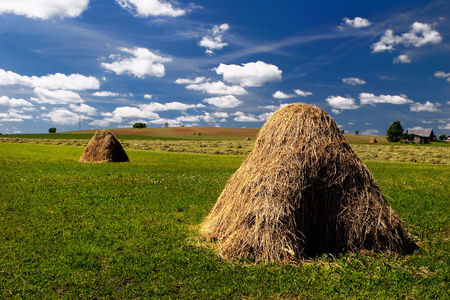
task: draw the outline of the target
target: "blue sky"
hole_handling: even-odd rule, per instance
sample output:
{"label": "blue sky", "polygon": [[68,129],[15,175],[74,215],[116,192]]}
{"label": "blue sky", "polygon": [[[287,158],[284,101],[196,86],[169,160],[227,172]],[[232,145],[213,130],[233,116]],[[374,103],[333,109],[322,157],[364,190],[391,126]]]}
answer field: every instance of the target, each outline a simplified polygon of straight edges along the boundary
{"label": "blue sky", "polygon": [[447,0],[427,1],[332,1],[200,0],[196,1],[136,0],[0,0],[0,132],[4,134],[23,133],[46,133],[50,127],[56,127],[58,132],[78,130],[80,118],[83,129],[132,127],[135,122],[146,122],[148,127],[175,126],[207,126],[260,128],[271,113],[285,104],[303,102],[321,107],[331,115],[345,132],[384,136],[392,121],[400,120],[404,128],[433,128],[436,135],[450,135],[450,5]]}

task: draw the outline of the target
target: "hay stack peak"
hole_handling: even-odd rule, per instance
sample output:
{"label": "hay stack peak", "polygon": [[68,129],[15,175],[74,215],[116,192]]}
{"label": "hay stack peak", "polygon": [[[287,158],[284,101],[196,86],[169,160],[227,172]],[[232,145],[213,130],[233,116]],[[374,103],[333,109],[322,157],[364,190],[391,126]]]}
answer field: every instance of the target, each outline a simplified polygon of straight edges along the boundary
{"label": "hay stack peak", "polygon": [[208,240],[215,240],[218,252],[223,257],[243,257],[266,261],[285,261],[309,258],[319,254],[366,250],[386,252],[401,252],[407,242],[402,228],[400,219],[384,199],[371,173],[349,146],[333,119],[320,108],[304,104],[292,104],[282,108],[273,114],[259,132],[252,152],[230,179],[213,208],[201,226],[201,234]]}
{"label": "hay stack peak", "polygon": [[80,162],[124,162],[129,161],[129,159],[121,144],[114,135],[114,134],[107,130],[98,130],[91,139],[85,149],[80,159]]}

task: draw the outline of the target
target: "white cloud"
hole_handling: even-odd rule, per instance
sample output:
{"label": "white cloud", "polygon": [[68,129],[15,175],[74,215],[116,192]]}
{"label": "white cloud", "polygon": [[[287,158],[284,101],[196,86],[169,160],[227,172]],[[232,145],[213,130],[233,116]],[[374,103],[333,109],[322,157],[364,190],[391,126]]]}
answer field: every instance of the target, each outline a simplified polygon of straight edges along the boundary
{"label": "white cloud", "polygon": [[167,111],[171,110],[184,111],[190,109],[197,108],[201,108],[206,107],[202,104],[191,104],[193,105],[176,102],[172,102],[163,104],[155,102],[150,102],[152,103],[141,105],[139,106],[141,110],[146,111]]}
{"label": "white cloud", "polygon": [[295,89],[294,92],[298,95],[304,97],[306,97],[310,95],[313,95],[313,93],[308,91],[303,91],[299,89]]}
{"label": "white cloud", "polygon": [[394,35],[393,30],[389,29],[385,31],[379,42],[372,44],[372,52],[377,53],[375,52],[393,51],[397,45],[402,44],[406,47],[412,46],[416,47],[420,47],[427,44],[436,44],[441,42],[442,38],[438,31],[434,30],[431,25],[418,22],[416,22],[411,25],[410,31],[399,36]]}
{"label": "white cloud", "polygon": [[124,74],[129,74],[140,78],[144,78],[147,76],[152,76],[161,77],[165,75],[165,67],[163,63],[172,61],[172,57],[163,57],[156,54],[145,48],[137,47],[132,49],[128,48],[119,48],[119,50],[125,53],[131,54],[131,56],[125,57],[115,54],[109,57],[116,61],[109,63],[101,63],[101,66],[106,69],[114,72],[118,75]]}
{"label": "white cloud", "polygon": [[213,116],[219,118],[227,118],[229,117],[228,113],[224,112],[216,112],[212,113]]}
{"label": "white cloud", "polygon": [[153,97],[153,95],[149,94],[145,94],[144,97],[144,99],[147,99],[151,100]]}
{"label": "white cloud", "polygon": [[206,51],[207,54],[214,54],[213,50],[219,50],[226,46],[228,46],[228,43],[224,42],[222,42],[222,38],[223,38],[222,34],[229,29],[229,25],[225,23],[219,26],[215,25],[212,30],[212,36],[207,35],[203,37],[201,41],[199,43],[200,46],[207,48]]}
{"label": "white cloud", "polygon": [[85,101],[76,93],[72,91],[62,90],[55,90],[55,91],[42,88],[35,88],[34,92],[39,97],[37,98],[32,97],[31,100],[37,103],[43,104],[44,103],[56,105],[59,104],[82,103]]}
{"label": "white cloud", "polygon": [[446,73],[442,71],[438,71],[434,73],[434,77],[441,78],[447,78],[446,80],[450,82],[450,73]]}
{"label": "white cloud", "polygon": [[134,107],[124,106],[126,107],[120,107],[116,108],[113,112],[114,117],[123,118],[134,118],[153,119],[158,119],[159,115],[156,113],[150,110],[145,110]]}
{"label": "white cloud", "polygon": [[450,130],[450,123],[445,124],[447,125],[441,125],[438,127],[439,129]]}
{"label": "white cloud", "polygon": [[282,72],[277,66],[260,61],[242,64],[242,66],[231,64],[233,65],[220,64],[215,70],[218,75],[222,74],[225,81],[229,82],[243,86],[253,87],[260,86],[267,82],[276,81],[281,81],[282,77]]}
{"label": "white cloud", "polygon": [[355,99],[351,97],[333,96],[329,96],[326,100],[328,103],[332,108],[341,110],[346,109],[356,109],[360,107],[355,103]]}
{"label": "white cloud", "polygon": [[205,81],[206,79],[206,78],[202,76],[203,77],[196,77],[196,78],[192,80],[193,79],[186,79],[178,78],[175,82],[175,83],[180,84],[198,84]]}
{"label": "white cloud", "polygon": [[243,104],[244,103],[235,97],[236,96],[230,95],[225,95],[227,96],[215,97],[207,98],[202,101],[220,108],[233,108],[239,106]]}
{"label": "white cloud", "polygon": [[0,14],[9,13],[25,16],[29,18],[47,20],[57,18],[73,18],[79,16],[83,11],[87,9],[90,0],[17,0],[2,0],[0,3]]}
{"label": "white cloud", "polygon": [[173,7],[169,1],[161,0],[116,0],[117,3],[123,8],[129,11],[135,15],[140,17],[157,16],[165,16],[176,17],[184,15],[187,11],[182,9]]}
{"label": "white cloud", "polygon": [[30,107],[34,105],[30,102],[23,99],[10,98],[6,96],[0,96],[0,105],[11,107],[17,107],[22,106],[22,107],[26,106]]}
{"label": "white cloud", "polygon": [[69,90],[77,90],[98,89],[100,85],[99,81],[95,77],[78,74],[73,74],[67,75],[59,73],[46,75],[41,77],[33,76],[24,76],[13,72],[0,69],[0,85],[18,85],[30,87],[36,87],[54,90],[62,89]]}
{"label": "white cloud", "polygon": [[334,109],[333,107],[332,112],[337,115],[341,113],[341,111],[337,109]]}
{"label": "white cloud", "polygon": [[359,85],[363,85],[367,82],[359,78],[343,78],[342,81],[343,83],[354,86]]}
{"label": "white cloud", "polygon": [[185,87],[188,89],[205,92],[209,94],[232,95],[242,95],[247,94],[247,92],[243,87],[235,85],[236,86],[228,86],[223,83],[224,82],[219,81],[217,82],[209,82],[198,84],[191,84]]}
{"label": "white cloud", "polygon": [[272,96],[273,98],[280,99],[287,99],[292,98],[298,96],[295,94],[285,94],[284,92],[280,91],[276,91]]}
{"label": "white cloud", "polygon": [[33,116],[29,115],[26,115],[22,114],[22,112],[16,109],[12,108],[11,108],[5,113],[0,113],[0,122],[23,122],[23,120],[28,119],[33,119]]}
{"label": "white cloud", "polygon": [[402,104],[413,103],[413,101],[409,99],[406,95],[381,95],[377,96],[371,93],[361,93],[359,94],[359,98],[362,106],[367,104],[374,105],[378,103],[384,103],[400,105]]}
{"label": "white cloud", "polygon": [[371,25],[371,22],[367,19],[359,17],[354,18],[353,20],[346,17],[342,20],[345,22],[345,25],[351,27],[356,28],[360,28],[367,27]]}
{"label": "white cloud", "polygon": [[77,124],[79,121],[79,115],[66,109],[61,108],[53,109],[53,110],[47,114],[43,114],[42,116],[43,118],[48,120],[55,124],[64,125],[70,125]]}
{"label": "white cloud", "polygon": [[96,113],[96,109],[90,106],[83,103],[82,103],[78,105],[72,104],[70,104],[69,107],[72,111],[88,115],[95,115]]}
{"label": "white cloud", "polygon": [[423,104],[419,103],[415,103],[410,106],[410,111],[415,112],[437,112],[440,110],[438,109],[441,104],[439,103],[432,103],[429,101],[425,101],[427,102]]}
{"label": "white cloud", "polygon": [[265,113],[255,116],[257,115],[249,114],[247,115],[242,112],[239,111],[233,114],[234,115],[236,116],[233,120],[237,122],[263,122],[267,120],[273,113]]}
{"label": "white cloud", "polygon": [[393,63],[397,64],[398,63],[410,63],[412,62],[409,56],[407,55],[400,55],[396,58],[394,58]]}
{"label": "white cloud", "polygon": [[361,131],[361,135],[375,136],[378,135],[378,130],[374,129],[369,129],[367,130],[366,130],[362,132]]}
{"label": "white cloud", "polygon": [[119,96],[119,93],[112,92],[108,91],[100,91],[96,92],[92,94],[93,96],[102,97],[115,97]]}

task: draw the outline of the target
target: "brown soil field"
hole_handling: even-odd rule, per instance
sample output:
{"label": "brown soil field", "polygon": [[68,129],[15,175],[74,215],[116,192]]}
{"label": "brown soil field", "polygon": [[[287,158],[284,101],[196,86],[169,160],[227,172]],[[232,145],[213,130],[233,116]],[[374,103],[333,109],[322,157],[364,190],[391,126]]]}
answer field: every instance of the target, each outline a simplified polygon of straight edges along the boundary
{"label": "brown soil field", "polygon": [[[232,138],[239,138],[244,137],[255,138],[260,129],[254,128],[232,128],[210,127],[165,127],[163,128],[141,128],[143,129],[133,128],[107,129],[115,135],[135,135],[167,137],[181,137],[202,136],[206,136],[210,138],[214,137],[225,138],[223,137]],[[377,136],[369,136],[345,134],[344,135],[347,141],[351,143],[369,143],[372,138],[376,139],[378,143],[386,143],[388,142],[385,137]],[[93,134],[95,130],[84,130],[80,131],[63,132],[63,134]]]}

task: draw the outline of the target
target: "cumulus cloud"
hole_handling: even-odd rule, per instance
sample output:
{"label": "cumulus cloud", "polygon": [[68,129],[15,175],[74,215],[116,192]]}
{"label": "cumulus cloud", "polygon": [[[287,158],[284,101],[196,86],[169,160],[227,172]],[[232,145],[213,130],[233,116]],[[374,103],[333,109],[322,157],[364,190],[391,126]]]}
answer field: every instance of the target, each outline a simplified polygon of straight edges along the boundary
{"label": "cumulus cloud", "polygon": [[4,96],[0,96],[0,105],[4,106],[13,107],[30,107],[34,105],[30,102],[24,99],[8,98],[10,97]]}
{"label": "cumulus cloud", "polygon": [[192,90],[201,91],[209,94],[232,95],[242,95],[247,94],[247,92],[243,87],[236,85],[232,86],[228,86],[223,83],[224,82],[219,81],[217,82],[207,82],[199,84],[191,84],[185,87],[188,89]]}
{"label": "cumulus cloud", "polygon": [[343,19],[345,25],[349,27],[358,28],[362,28],[367,27],[371,25],[371,22],[367,19],[359,17],[355,17],[353,20],[346,17],[346,18]]}
{"label": "cumulus cloud", "polygon": [[43,104],[43,103],[56,105],[59,104],[83,103],[84,101],[78,94],[72,91],[62,90],[50,90],[42,88],[35,88],[34,91],[38,98],[31,97],[31,100],[37,103]]}
{"label": "cumulus cloud", "polygon": [[199,45],[206,48],[206,53],[209,54],[214,54],[214,50],[219,50],[226,46],[228,46],[228,43],[222,41],[223,37],[223,33],[228,30],[229,30],[229,25],[225,23],[219,26],[215,25],[212,30],[212,35],[205,35],[199,43]]}
{"label": "cumulus cloud", "polygon": [[23,120],[28,119],[32,119],[34,118],[30,115],[25,115],[19,110],[12,108],[11,108],[5,113],[0,113],[0,122],[23,122]]}
{"label": "cumulus cloud", "polygon": [[360,102],[362,105],[371,104],[369,105],[374,105],[378,103],[384,103],[400,105],[403,104],[413,103],[413,101],[409,99],[406,95],[381,95],[377,96],[371,93],[360,93],[359,96]]}
{"label": "cumulus cloud", "polygon": [[362,132],[361,131],[361,135],[375,136],[378,135],[378,130],[374,129],[369,129],[367,130],[366,130]]}
{"label": "cumulus cloud", "polygon": [[50,121],[55,124],[62,125],[73,125],[78,123],[79,122],[79,118],[80,116],[78,114],[63,108],[56,108],[47,114],[43,114],[42,117],[45,120]]}
{"label": "cumulus cloud", "polygon": [[133,107],[126,106],[122,107],[117,107],[112,113],[114,117],[123,118],[138,118],[151,119],[155,119],[160,118],[158,114],[150,110],[140,109],[136,107]]}
{"label": "cumulus cloud", "polygon": [[137,47],[132,49],[122,47],[124,48],[119,48],[119,50],[130,55],[124,57],[119,54],[114,54],[109,57],[114,60],[112,63],[101,63],[101,66],[106,69],[114,72],[118,75],[127,74],[135,76],[139,78],[144,78],[147,76],[161,77],[165,75],[165,67],[163,63],[172,61],[172,57],[164,57],[156,54],[145,48]]}
{"label": "cumulus cloud", "polygon": [[141,110],[148,111],[167,111],[171,110],[184,111],[189,109],[200,108],[206,107],[202,104],[188,104],[177,102],[171,102],[163,104],[155,102],[152,102],[148,104],[144,104],[139,106]]}
{"label": "cumulus cloud", "polygon": [[0,2],[0,14],[10,13],[25,16],[29,18],[46,20],[58,18],[62,19],[65,18],[73,18],[79,16],[83,11],[87,9],[90,0],[13,0],[4,0]]}
{"label": "cumulus cloud", "polygon": [[147,99],[151,100],[153,97],[153,95],[149,94],[145,94],[144,97],[144,99]]}
{"label": "cumulus cloud", "polygon": [[282,72],[277,66],[260,61],[256,62],[246,63],[241,66],[232,64],[232,65],[221,64],[215,69],[216,73],[223,76],[223,80],[236,84],[247,87],[253,87],[262,86],[264,83],[274,81],[282,81]]}
{"label": "cumulus cloud", "polygon": [[272,96],[273,98],[280,99],[287,99],[292,98],[298,96],[295,94],[287,94],[281,91],[276,91]]}
{"label": "cumulus cloud", "polygon": [[347,109],[356,109],[360,107],[355,103],[355,99],[351,97],[333,96],[329,96],[326,100],[327,102],[332,108],[340,110]]}
{"label": "cumulus cloud", "polygon": [[423,104],[419,103],[415,103],[410,106],[410,111],[415,112],[437,112],[440,110],[438,109],[441,104],[439,103],[432,103],[429,101],[425,101],[427,102]]}
{"label": "cumulus cloud", "polygon": [[294,92],[298,95],[304,97],[306,97],[310,95],[313,95],[313,93],[308,91],[303,91],[299,89],[295,89]]}
{"label": "cumulus cloud", "polygon": [[30,87],[36,87],[54,90],[62,89],[69,90],[78,90],[97,89],[101,86],[97,78],[90,76],[86,76],[79,74],[73,74],[67,75],[59,73],[46,75],[42,77],[21,75],[13,72],[0,69],[0,85],[18,85]]}
{"label": "cumulus cloud", "polygon": [[115,97],[119,96],[119,93],[112,92],[108,91],[100,91],[96,92],[92,94],[93,96],[102,97]]}
{"label": "cumulus cloud", "polygon": [[396,58],[394,58],[393,63],[397,64],[400,63],[410,63],[412,62],[409,56],[407,55],[400,55]]}
{"label": "cumulus cloud", "polygon": [[450,82],[450,73],[446,73],[442,71],[438,71],[434,73],[434,77],[441,78],[447,78],[446,80]]}
{"label": "cumulus cloud", "polygon": [[359,85],[363,85],[367,82],[359,78],[343,78],[342,81],[343,83],[354,86]]}
{"label": "cumulus cloud", "polygon": [[267,120],[273,113],[265,113],[258,115],[251,114],[247,114],[247,115],[242,112],[239,111],[235,113],[232,115],[236,116],[233,120],[237,122],[263,122]]}
{"label": "cumulus cloud", "polygon": [[185,15],[187,11],[183,9],[174,7],[169,1],[161,0],[116,0],[116,2],[123,8],[129,11],[135,15],[140,17],[157,16],[163,16],[176,17],[180,16]]}
{"label": "cumulus cloud", "polygon": [[197,77],[194,79],[190,79],[184,78],[186,79],[180,78],[178,78],[175,82],[175,83],[180,84],[198,84],[205,81],[206,79],[206,78],[202,76],[203,77]]}
{"label": "cumulus cloud", "polygon": [[227,96],[215,97],[207,98],[202,101],[220,108],[233,108],[239,106],[243,104],[244,103],[235,97],[236,96],[230,95],[225,95]]}
{"label": "cumulus cloud", "polygon": [[96,113],[96,109],[90,106],[83,103],[82,103],[78,105],[72,104],[70,104],[69,107],[72,111],[83,114],[90,115],[95,115]]}
{"label": "cumulus cloud", "polygon": [[448,123],[444,125],[441,125],[437,128],[445,130],[450,130],[450,123]]}
{"label": "cumulus cloud", "polygon": [[415,47],[419,47],[423,46],[427,44],[436,44],[441,42],[442,38],[439,32],[433,29],[431,25],[418,22],[416,22],[411,25],[411,28],[409,32],[405,33],[400,36],[394,35],[393,30],[389,29],[385,31],[379,42],[372,44],[372,52],[374,53],[378,52],[391,51],[395,49],[395,47],[401,44],[406,47],[414,46]]}

